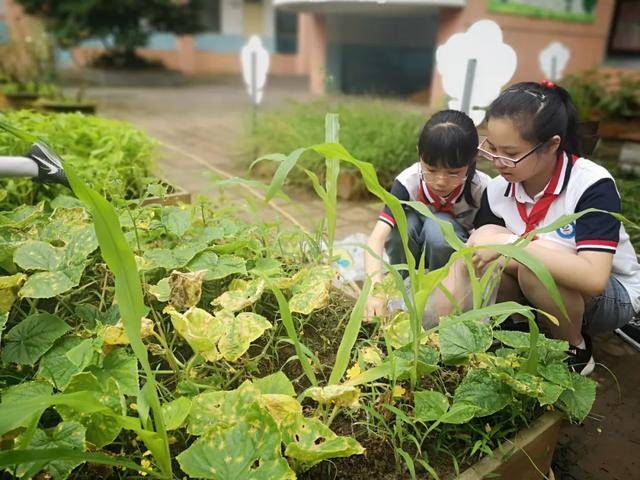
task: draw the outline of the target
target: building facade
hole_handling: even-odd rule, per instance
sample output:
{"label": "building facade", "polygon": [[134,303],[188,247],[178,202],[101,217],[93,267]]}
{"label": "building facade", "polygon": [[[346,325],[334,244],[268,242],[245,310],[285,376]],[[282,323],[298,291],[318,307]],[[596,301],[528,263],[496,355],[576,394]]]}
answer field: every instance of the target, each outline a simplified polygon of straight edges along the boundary
{"label": "building facade", "polygon": [[[436,48],[456,32],[463,32],[479,19],[491,19],[500,25],[505,40],[518,54],[518,66],[512,81],[539,79],[544,77],[538,61],[539,52],[553,42],[560,42],[572,52],[564,73],[577,72],[606,62],[618,68],[637,68],[640,64],[640,1],[636,0],[207,0],[201,16],[206,30],[194,35],[179,36],[160,32],[152,35],[146,48],[139,51],[146,57],[161,60],[169,67],[189,75],[206,74],[240,74],[239,51],[249,35],[258,34],[272,55],[270,74],[275,75],[303,75],[308,77],[310,91],[320,94],[327,91],[407,96],[419,92],[434,105],[442,105],[444,93],[434,63]],[[22,13],[11,0],[0,0],[0,42],[8,41],[12,31],[19,31]],[[75,52],[60,52],[61,61],[69,62],[71,53],[83,59],[98,48],[98,42],[90,42]]]}

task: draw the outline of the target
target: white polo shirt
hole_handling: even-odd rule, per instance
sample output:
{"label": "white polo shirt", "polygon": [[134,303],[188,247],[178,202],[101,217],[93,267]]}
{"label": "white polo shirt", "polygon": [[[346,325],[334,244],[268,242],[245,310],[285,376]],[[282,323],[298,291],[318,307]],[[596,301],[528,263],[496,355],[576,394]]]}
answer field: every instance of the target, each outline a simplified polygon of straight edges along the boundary
{"label": "white polo shirt", "polygon": [[[400,200],[409,201],[419,201],[430,207],[432,211],[436,210],[434,205],[442,200],[431,195],[420,173],[420,164],[417,162],[401,172],[396,178],[390,192]],[[470,192],[475,206],[468,203],[463,188],[453,199],[453,216],[467,231],[473,228],[473,220],[479,208],[483,192],[491,179],[487,174],[476,170],[475,174],[470,183]],[[394,228],[396,223],[389,208],[385,206],[379,215],[379,219]],[[411,207],[405,207],[414,211]]]}
{"label": "white polo shirt", "polygon": [[[600,251],[614,253],[612,274],[626,289],[636,312],[640,311],[640,268],[635,251],[622,223],[607,213],[589,213],[569,224],[550,232],[538,234],[540,238],[560,243],[577,251]],[[570,157],[561,153],[562,168],[558,170],[558,178],[552,178],[548,185],[553,182],[557,183],[554,193],[559,194],[550,207],[542,221],[538,224],[538,228],[547,226],[562,216],[593,208],[617,213],[621,212],[620,196],[612,176],[606,169],[585,158]],[[521,183],[510,183],[500,175],[490,181],[482,198],[480,209],[474,223],[475,228],[487,224],[503,225],[518,236],[525,232],[525,223],[517,207],[517,202],[524,203],[528,214],[547,187],[532,199],[525,191]]]}

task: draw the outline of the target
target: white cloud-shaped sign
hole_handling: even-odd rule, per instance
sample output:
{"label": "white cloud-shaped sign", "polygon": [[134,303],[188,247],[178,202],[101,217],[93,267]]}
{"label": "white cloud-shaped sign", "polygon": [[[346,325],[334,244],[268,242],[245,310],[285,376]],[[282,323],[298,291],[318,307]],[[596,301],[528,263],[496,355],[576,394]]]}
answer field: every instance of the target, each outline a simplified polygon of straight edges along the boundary
{"label": "white cloud-shaped sign", "polygon": [[464,33],[458,33],[453,35],[442,45],[437,48],[436,53],[437,68],[442,77],[442,81],[444,90],[450,98],[448,106],[452,109],[462,110],[463,96],[465,89],[465,82],[470,59],[476,59],[475,70],[470,91],[469,108],[467,112],[476,125],[481,124],[486,112],[473,107],[486,107],[497,97],[502,87],[513,77],[517,64],[517,56],[512,47],[504,43],[501,29],[495,22],[488,20],[482,20],[475,23]]}
{"label": "white cloud-shaped sign", "polygon": [[560,42],[554,41],[539,53],[539,61],[540,67],[546,77],[551,80],[559,80],[563,75],[564,70],[568,63],[570,58],[570,50]]}
{"label": "white cloud-shaped sign", "polygon": [[[261,103],[265,84],[270,63],[270,59],[269,54],[262,44],[261,39],[254,34],[242,48],[240,53],[240,57],[242,68],[243,79],[247,87],[248,93],[257,105]],[[252,71],[255,67],[255,73]]]}

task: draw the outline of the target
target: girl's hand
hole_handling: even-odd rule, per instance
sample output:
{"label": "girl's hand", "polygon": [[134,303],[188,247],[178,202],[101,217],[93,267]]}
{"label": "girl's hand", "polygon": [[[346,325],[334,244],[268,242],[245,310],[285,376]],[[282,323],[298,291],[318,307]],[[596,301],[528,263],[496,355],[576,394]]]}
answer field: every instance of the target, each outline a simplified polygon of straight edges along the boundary
{"label": "girl's hand", "polygon": [[382,299],[378,297],[373,296],[369,296],[366,303],[364,316],[366,320],[371,320],[375,316],[383,316],[387,314],[386,302]]}
{"label": "girl's hand", "polygon": [[500,255],[497,251],[489,249],[481,249],[474,252],[472,258],[473,263],[474,267],[477,272],[483,272],[487,265],[497,259]]}

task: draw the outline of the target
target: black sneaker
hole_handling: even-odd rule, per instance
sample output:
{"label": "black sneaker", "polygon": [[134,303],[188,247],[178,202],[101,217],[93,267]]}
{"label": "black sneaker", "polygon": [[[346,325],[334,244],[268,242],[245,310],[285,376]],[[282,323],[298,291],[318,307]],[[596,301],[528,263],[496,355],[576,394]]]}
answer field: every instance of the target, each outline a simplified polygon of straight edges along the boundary
{"label": "black sneaker", "polygon": [[49,147],[42,142],[36,142],[31,147],[26,156],[35,161],[38,167],[38,175],[35,180],[42,183],[58,183],[70,187],[63,168],[62,162],[56,153]]}
{"label": "black sneaker", "polygon": [[624,340],[635,348],[635,349],[640,351],[640,319],[634,317],[631,321],[622,327],[615,330],[616,335],[617,334]]}
{"label": "black sneaker", "polygon": [[595,362],[592,353],[592,345],[590,337],[583,333],[584,340],[587,348],[583,349],[571,345],[567,353],[568,354],[567,361],[569,368],[580,375],[587,376],[591,374],[595,367]]}

